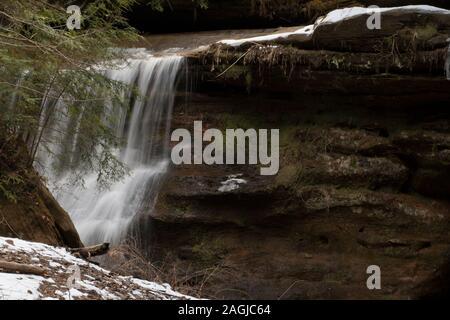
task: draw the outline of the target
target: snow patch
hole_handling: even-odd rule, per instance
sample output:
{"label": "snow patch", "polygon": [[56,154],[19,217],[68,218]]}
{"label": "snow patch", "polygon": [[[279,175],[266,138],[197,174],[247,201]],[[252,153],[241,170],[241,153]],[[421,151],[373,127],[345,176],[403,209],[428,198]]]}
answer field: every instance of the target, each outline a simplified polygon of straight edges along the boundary
{"label": "snow patch", "polygon": [[[159,284],[146,281],[140,279],[132,278],[132,282],[136,284],[145,289],[151,290],[153,292],[157,293],[161,293],[163,294],[162,299],[166,300],[163,298],[167,295],[174,297],[177,297],[183,299],[185,296],[173,290],[169,284],[163,284],[161,285]],[[141,294],[140,291],[139,294]]]}
{"label": "snow patch", "polygon": [[0,273],[0,300],[35,300],[41,298],[41,295],[38,290],[41,284],[45,279],[41,276],[25,275],[16,274]]}
{"label": "snow patch", "polygon": [[242,39],[229,39],[218,41],[220,43],[236,47],[240,46],[245,43],[252,42],[265,42],[282,39],[286,39],[291,36],[296,35],[302,35],[306,37],[310,37],[314,30],[314,25],[309,25],[292,32],[275,33],[262,36],[255,37]]}
{"label": "snow patch", "polygon": [[372,14],[376,12],[383,13],[395,11],[407,12],[424,13],[433,13],[450,14],[450,10],[440,8],[427,5],[408,5],[406,6],[395,7],[375,8],[354,7],[339,9],[335,10],[329,13],[323,18],[318,18],[315,24],[317,25],[322,24],[336,23],[345,20],[358,16],[368,14]]}
{"label": "snow patch", "polygon": [[219,193],[220,192],[230,192],[232,191],[240,188],[240,184],[246,184],[247,182],[245,179],[237,178],[243,175],[241,174],[235,174],[237,175],[232,175],[228,176],[226,181],[221,182],[222,186],[218,188]]}

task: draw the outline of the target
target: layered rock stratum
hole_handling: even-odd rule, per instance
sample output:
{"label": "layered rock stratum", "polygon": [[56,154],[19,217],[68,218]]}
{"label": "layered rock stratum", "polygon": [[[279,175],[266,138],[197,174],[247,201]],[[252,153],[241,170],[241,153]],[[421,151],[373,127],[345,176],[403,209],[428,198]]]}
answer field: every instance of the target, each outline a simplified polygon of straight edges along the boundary
{"label": "layered rock stratum", "polygon": [[[174,110],[173,128],[192,128],[193,120],[203,120],[203,128],[279,128],[281,137],[280,173],[273,177],[263,177],[256,166],[226,166],[188,165],[174,167],[160,194],[154,212],[141,217],[140,227],[155,260],[170,261],[198,276],[190,278],[190,282],[200,281],[208,274],[207,294],[217,298],[252,298],[313,299],[320,298],[395,299],[437,297],[448,291],[448,281],[443,281],[450,247],[449,162],[450,143],[450,83],[446,78],[445,70],[450,34],[450,13],[442,9],[421,6],[383,10],[381,30],[369,30],[365,24],[371,13],[358,8],[335,11],[306,27],[300,26],[249,37],[238,37],[187,52],[195,85],[187,102],[181,98]],[[366,269],[369,265],[379,265],[382,271],[382,290],[368,290]],[[234,176],[246,182],[227,190],[222,188]]]}

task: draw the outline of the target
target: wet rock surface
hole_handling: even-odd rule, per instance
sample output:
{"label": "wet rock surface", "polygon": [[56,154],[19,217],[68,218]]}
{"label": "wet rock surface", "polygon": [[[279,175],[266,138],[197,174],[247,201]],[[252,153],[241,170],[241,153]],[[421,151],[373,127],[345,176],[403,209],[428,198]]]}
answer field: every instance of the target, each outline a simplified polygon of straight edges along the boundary
{"label": "wet rock surface", "polygon": [[[202,120],[209,127],[280,128],[281,154],[280,172],[274,177],[260,176],[256,166],[210,166],[202,165],[173,167],[151,217],[143,217],[142,224],[151,226],[150,244],[155,260],[170,254],[171,259],[185,268],[195,266],[196,270],[216,269],[205,289],[210,297],[229,298],[419,298],[425,290],[421,286],[432,278],[445,261],[450,247],[450,207],[446,193],[446,164],[433,154],[433,149],[445,154],[447,133],[431,129],[449,120],[448,112],[437,103],[423,111],[417,105],[413,108],[395,107],[399,97],[391,97],[386,105],[376,106],[344,97],[319,98],[306,95],[298,99],[249,95],[235,92],[225,97],[222,91],[194,93],[188,111],[182,103],[176,108],[174,122],[179,127],[192,127],[190,119]],[[374,263],[383,269],[383,290],[370,292],[366,286],[366,268]],[[228,192],[219,192],[220,186],[234,174],[247,182]]]}
{"label": "wet rock surface", "polygon": [[[141,216],[140,225],[147,227],[147,238],[154,260],[168,259],[187,269],[192,268],[209,278],[204,293],[215,298],[280,298],[284,299],[345,298],[373,299],[378,298],[416,298],[438,296],[446,290],[445,271],[450,245],[449,165],[448,158],[450,82],[444,78],[445,48],[442,35],[449,35],[450,18],[437,15],[400,15],[396,13],[385,17],[388,28],[365,41],[367,30],[357,37],[346,37],[360,27],[360,18],[319,30],[314,40],[249,44],[238,47],[217,44],[202,52],[189,55],[192,74],[196,75],[194,89],[188,100],[180,99],[175,107],[172,125],[176,128],[192,128],[193,120],[202,120],[204,128],[280,128],[280,172],[275,176],[260,176],[258,166],[210,166],[202,165],[174,167],[161,191],[153,214]],[[394,56],[374,48],[374,43],[427,27],[430,23],[440,26],[410,51],[400,44]],[[377,264],[382,270],[382,289],[371,291],[366,288],[366,268]],[[225,192],[219,190],[232,175],[246,181]],[[188,281],[203,281],[204,277],[196,277]]]}

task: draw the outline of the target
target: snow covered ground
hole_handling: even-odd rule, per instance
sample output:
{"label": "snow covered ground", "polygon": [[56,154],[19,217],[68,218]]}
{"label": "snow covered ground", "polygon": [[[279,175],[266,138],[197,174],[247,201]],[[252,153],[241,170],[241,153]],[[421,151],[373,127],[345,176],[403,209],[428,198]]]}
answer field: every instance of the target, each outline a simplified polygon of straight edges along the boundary
{"label": "snow covered ground", "polygon": [[450,10],[440,8],[427,5],[408,5],[408,6],[381,8],[374,8],[354,7],[339,9],[332,11],[325,16],[318,18],[314,24],[306,26],[290,32],[282,32],[269,34],[262,36],[240,39],[227,39],[219,41],[218,43],[226,44],[234,47],[238,47],[247,43],[260,43],[286,39],[295,36],[303,36],[306,41],[309,38],[313,35],[315,29],[320,25],[336,23],[359,16],[367,14],[371,14],[378,12],[382,14],[388,12],[412,12],[425,14],[429,13],[450,14]]}
{"label": "snow covered ground", "polygon": [[[129,277],[120,276],[91,263],[76,257],[63,248],[58,248],[39,243],[25,241],[18,239],[0,237],[0,261],[12,262],[34,266],[44,270],[44,275],[17,274],[0,271],[0,300],[34,300],[38,299],[53,300],[83,299],[104,300],[116,299],[139,300],[172,300],[195,299],[172,290],[168,284],[161,285],[156,283]],[[80,271],[78,278],[76,270]]]}

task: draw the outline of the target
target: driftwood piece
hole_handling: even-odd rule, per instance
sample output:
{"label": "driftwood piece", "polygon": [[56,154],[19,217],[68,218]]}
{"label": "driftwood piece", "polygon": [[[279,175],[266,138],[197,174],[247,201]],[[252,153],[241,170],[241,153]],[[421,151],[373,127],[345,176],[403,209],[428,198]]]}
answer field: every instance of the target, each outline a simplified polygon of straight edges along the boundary
{"label": "driftwood piece", "polygon": [[0,260],[0,271],[3,272],[10,273],[27,274],[38,275],[42,276],[45,275],[45,270],[40,267],[27,264],[16,263],[14,262],[9,262],[2,260]]}
{"label": "driftwood piece", "polygon": [[71,253],[75,255],[75,256],[79,256],[85,259],[106,254],[107,252],[108,254],[110,244],[108,243],[104,243],[102,244],[86,247],[69,249]]}

